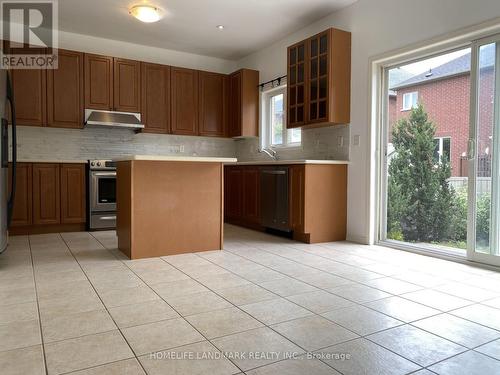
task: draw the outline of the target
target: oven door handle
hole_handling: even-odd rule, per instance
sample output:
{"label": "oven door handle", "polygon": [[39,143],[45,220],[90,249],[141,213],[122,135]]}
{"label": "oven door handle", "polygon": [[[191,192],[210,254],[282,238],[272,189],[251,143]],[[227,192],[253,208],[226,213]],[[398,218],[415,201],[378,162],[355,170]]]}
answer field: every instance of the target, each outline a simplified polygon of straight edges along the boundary
{"label": "oven door handle", "polygon": [[116,172],[92,172],[92,175],[98,177],[112,177],[116,176]]}
{"label": "oven door handle", "polygon": [[116,216],[102,216],[104,217],[100,217],[99,219],[105,221],[116,220]]}

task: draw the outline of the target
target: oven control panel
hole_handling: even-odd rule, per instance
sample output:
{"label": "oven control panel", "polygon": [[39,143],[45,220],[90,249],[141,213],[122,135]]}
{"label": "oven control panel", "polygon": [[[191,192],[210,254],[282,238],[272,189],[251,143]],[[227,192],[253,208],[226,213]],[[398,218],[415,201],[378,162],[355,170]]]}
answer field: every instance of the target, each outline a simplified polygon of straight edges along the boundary
{"label": "oven control panel", "polygon": [[109,160],[89,160],[89,166],[91,170],[116,170],[116,162]]}

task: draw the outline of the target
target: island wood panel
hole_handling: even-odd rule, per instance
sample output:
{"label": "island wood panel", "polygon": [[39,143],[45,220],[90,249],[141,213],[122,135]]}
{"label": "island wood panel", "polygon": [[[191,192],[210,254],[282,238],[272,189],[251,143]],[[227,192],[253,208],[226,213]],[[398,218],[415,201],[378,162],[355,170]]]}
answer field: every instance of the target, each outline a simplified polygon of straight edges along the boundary
{"label": "island wood panel", "polygon": [[58,50],[58,68],[47,70],[47,125],[51,127],[78,128],[83,128],[84,84],[84,57],[83,53],[64,50]]}
{"label": "island wood panel", "polygon": [[222,249],[223,221],[223,171],[221,163],[174,162],[166,161],[122,161],[117,164],[117,231],[119,248],[132,259],[162,256],[190,252]]}
{"label": "island wood panel", "polygon": [[[346,239],[347,205],[347,165],[305,165],[304,175],[303,232],[306,236],[306,242],[313,243],[341,241]],[[296,233],[300,237],[301,233]]]}

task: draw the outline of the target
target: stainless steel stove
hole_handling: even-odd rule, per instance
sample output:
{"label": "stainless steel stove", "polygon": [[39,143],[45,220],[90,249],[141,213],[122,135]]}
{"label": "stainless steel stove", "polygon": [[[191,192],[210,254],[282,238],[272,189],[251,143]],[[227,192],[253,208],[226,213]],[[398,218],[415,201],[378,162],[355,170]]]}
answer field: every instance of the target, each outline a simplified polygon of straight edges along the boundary
{"label": "stainless steel stove", "polygon": [[110,160],[89,160],[87,168],[88,172],[87,207],[88,214],[87,225],[88,230],[116,229],[116,163]]}

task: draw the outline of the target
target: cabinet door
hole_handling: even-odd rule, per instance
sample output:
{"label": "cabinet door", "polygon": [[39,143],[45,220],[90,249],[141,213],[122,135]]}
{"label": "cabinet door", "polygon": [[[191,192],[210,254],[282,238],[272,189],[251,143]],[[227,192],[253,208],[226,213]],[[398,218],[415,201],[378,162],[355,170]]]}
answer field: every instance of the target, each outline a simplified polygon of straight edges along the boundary
{"label": "cabinet door", "polygon": [[243,214],[245,221],[256,224],[260,223],[260,170],[256,167],[243,167]]}
{"label": "cabinet door", "polygon": [[171,69],[171,96],[172,112],[171,116],[172,118],[171,125],[173,134],[186,135],[198,135],[198,72],[195,70],[173,67]]}
{"label": "cabinet door", "polygon": [[307,40],[308,46],[308,51],[309,79],[307,85],[307,96],[309,100],[308,115],[308,123],[323,122],[328,121],[329,93],[329,83],[330,79],[329,75],[330,53],[330,29]]}
{"label": "cabinet door", "polygon": [[225,107],[226,85],[226,76],[221,74],[206,72],[199,72],[199,134],[206,136],[224,136],[226,125]]}
{"label": "cabinet door", "polygon": [[85,54],[85,108],[88,108],[102,110],[111,110],[113,106],[113,58],[105,56],[97,55]]}
{"label": "cabinet door", "polygon": [[33,224],[37,225],[44,224],[60,224],[60,171],[59,164],[49,164],[41,163],[39,164],[33,164]]}
{"label": "cabinet door", "polygon": [[231,73],[229,87],[229,105],[230,109],[229,124],[229,137],[237,137],[242,135],[242,114],[241,110],[242,106],[241,98],[242,86],[242,72],[240,71],[232,74]]}
{"label": "cabinet door", "polygon": [[142,120],[145,125],[143,131],[155,133],[170,133],[170,67],[156,64],[145,63],[141,63],[141,100]]}
{"label": "cabinet door", "polygon": [[52,127],[79,128],[83,128],[84,86],[84,68],[83,53],[63,50],[58,50],[58,69],[52,70],[47,70],[47,125]]}
{"label": "cabinet door", "polygon": [[114,58],[114,110],[128,112],[140,112],[140,62],[132,60]]}
{"label": "cabinet door", "polygon": [[305,124],[306,116],[306,86],[308,81],[306,78],[306,42],[303,41],[288,48],[287,67],[288,82],[287,83],[287,105],[288,109],[287,126],[289,128],[299,127]]}
{"label": "cabinet door", "polygon": [[78,223],[84,223],[86,220],[85,204],[86,200],[85,177],[85,165],[81,164],[61,164],[60,169],[60,174],[61,182],[60,186],[61,192],[61,223],[65,224]]}
{"label": "cabinet door", "polygon": [[17,125],[40,126],[46,125],[46,70],[36,69],[21,70],[13,69],[11,73],[15,104]]}
{"label": "cabinet door", "polygon": [[243,214],[242,205],[243,182],[242,169],[239,167],[225,167],[226,190],[225,194],[226,198],[226,217],[234,219],[241,219]]}
{"label": "cabinet door", "polygon": [[[12,216],[11,227],[27,226],[32,224],[32,165],[29,163],[17,163],[16,178],[16,189]],[[9,178],[8,182],[9,190],[9,195],[10,197],[11,180],[12,172],[11,165],[9,165]]]}

